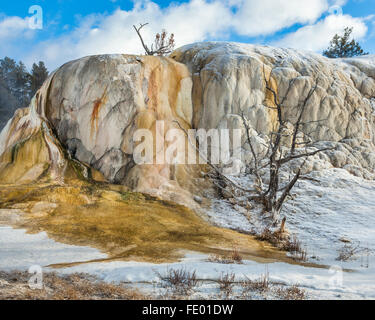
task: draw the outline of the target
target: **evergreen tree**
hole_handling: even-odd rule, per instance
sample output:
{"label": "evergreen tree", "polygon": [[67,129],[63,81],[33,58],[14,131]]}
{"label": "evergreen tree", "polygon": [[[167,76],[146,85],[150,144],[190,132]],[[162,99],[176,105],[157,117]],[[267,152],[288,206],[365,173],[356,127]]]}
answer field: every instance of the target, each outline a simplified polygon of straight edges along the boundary
{"label": "evergreen tree", "polygon": [[323,55],[329,58],[344,58],[358,56],[366,55],[369,53],[364,52],[358,42],[353,39],[351,41],[350,39],[353,29],[348,27],[344,29],[344,34],[343,36],[336,34],[331,41],[328,49],[323,52]]}
{"label": "evergreen tree", "polygon": [[18,107],[25,107],[28,105],[30,98],[30,76],[25,65],[21,61],[17,64],[13,59],[6,57],[2,60],[0,60],[0,76],[2,80],[4,86],[9,92],[18,102]]}
{"label": "evergreen tree", "polygon": [[33,97],[36,92],[42,85],[47,78],[49,73],[48,72],[47,68],[45,66],[44,62],[40,61],[38,64],[34,63],[32,67],[31,76],[31,97],[32,95]]}
{"label": "evergreen tree", "polygon": [[0,60],[0,76],[4,83],[4,84],[8,90],[12,93],[14,93],[13,90],[16,86],[16,71],[15,73],[16,67],[16,62],[12,59],[8,57],[3,58],[5,59]]}
{"label": "evergreen tree", "polygon": [[22,61],[21,60],[17,66],[16,64],[15,71],[15,85],[14,89],[16,98],[19,102],[20,107],[25,107],[29,104],[30,100],[31,91],[30,90],[30,75],[27,71],[26,67]]}
{"label": "evergreen tree", "polygon": [[6,56],[4,59],[0,59],[0,131],[6,123],[13,115],[16,109],[25,107],[29,104],[31,99],[43,83],[48,76],[48,72],[43,62],[39,62],[38,64],[33,64],[32,70],[30,74],[23,62],[16,63],[16,61]]}
{"label": "evergreen tree", "polygon": [[15,85],[15,73],[14,73],[16,62],[11,59],[7,58],[0,61],[0,131],[4,127],[7,121],[12,117],[14,112],[18,106],[18,102],[15,97],[14,92],[11,91],[10,86]]}

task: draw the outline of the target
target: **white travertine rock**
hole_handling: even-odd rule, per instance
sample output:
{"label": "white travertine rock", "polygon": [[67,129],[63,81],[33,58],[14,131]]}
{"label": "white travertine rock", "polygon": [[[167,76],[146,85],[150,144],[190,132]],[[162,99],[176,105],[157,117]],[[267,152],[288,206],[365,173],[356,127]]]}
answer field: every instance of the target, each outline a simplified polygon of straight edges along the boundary
{"label": "white travertine rock", "polygon": [[[201,172],[195,167],[165,164],[155,165],[135,165],[133,158],[133,134],[138,129],[149,129],[155,136],[156,120],[164,120],[165,132],[180,125],[186,129],[192,128],[192,103],[191,99],[192,81],[187,67],[169,58],[142,56],[119,55],[103,55],[87,57],[67,63],[52,74],[49,79],[37,93],[30,108],[26,112],[28,118],[13,119],[13,125],[5,128],[0,137],[1,152],[9,149],[21,140],[18,135],[33,130],[29,136],[43,127],[45,132],[45,141],[49,148],[51,166],[58,166],[57,148],[51,143],[49,127],[40,124],[48,123],[53,129],[55,135],[71,157],[90,167],[100,171],[109,182],[127,185],[135,190],[145,192],[178,202],[194,202],[189,191],[195,190],[197,175]],[[38,125],[23,125],[31,116],[35,112],[35,118],[42,122]],[[22,130],[17,129],[22,126]]]}
{"label": "white travertine rock", "polygon": [[[66,174],[66,161],[72,157],[86,166],[81,175],[90,176],[86,168],[97,169],[107,181],[126,185],[137,191],[147,192],[176,202],[195,204],[194,195],[199,197],[210,188],[200,174],[203,168],[187,165],[135,165],[133,158],[133,133],[138,129],[149,129],[155,134],[157,120],[165,120],[165,132],[171,128],[178,128],[176,119],[183,128],[239,128],[243,130],[242,147],[245,152],[244,160],[251,161],[251,153],[246,143],[245,129],[240,116],[242,110],[247,118],[251,138],[259,155],[266,152],[270,134],[277,127],[277,117],[272,97],[265,87],[264,72],[280,99],[284,99],[282,116],[289,121],[284,133],[292,132],[299,110],[300,102],[306,99],[312,87],[317,85],[315,92],[308,101],[302,119],[302,133],[298,139],[308,136],[319,142],[315,147],[335,147],[335,149],[315,155],[306,161],[306,171],[320,170],[334,166],[346,168],[350,173],[370,179],[374,177],[375,157],[375,57],[371,56],[360,58],[332,60],[313,53],[284,49],[223,42],[206,42],[185,46],[173,52],[169,58],[125,55],[104,55],[87,57],[67,63],[54,72],[37,93],[28,109],[19,110],[0,134],[0,180],[8,182],[28,182],[48,173],[50,179]],[[10,169],[14,163],[14,151],[32,139],[33,147],[22,149],[17,162],[26,164],[17,167],[17,174],[10,174]],[[285,137],[283,144],[288,145],[291,141]]]}
{"label": "white travertine rock", "polygon": [[[270,80],[271,87],[277,92],[280,101],[284,99],[283,108],[283,115],[292,125],[296,122],[301,102],[305,100],[311,90],[316,84],[317,88],[307,103],[302,119],[305,124],[301,129],[315,141],[331,141],[335,147],[348,140],[356,153],[355,157],[362,167],[374,171],[373,158],[375,154],[375,56],[370,56],[348,59],[329,59],[315,53],[246,44],[219,42],[205,42],[185,46],[174,51],[170,57],[187,65],[193,76],[193,106],[194,110],[193,125],[199,128],[211,128],[222,127],[228,116],[234,117],[243,111],[249,121],[249,125],[259,134],[268,134],[275,128],[277,120],[276,111],[270,107],[274,106],[273,99],[265,87],[264,77]],[[347,162],[348,154],[330,152],[332,165],[343,167]]]}

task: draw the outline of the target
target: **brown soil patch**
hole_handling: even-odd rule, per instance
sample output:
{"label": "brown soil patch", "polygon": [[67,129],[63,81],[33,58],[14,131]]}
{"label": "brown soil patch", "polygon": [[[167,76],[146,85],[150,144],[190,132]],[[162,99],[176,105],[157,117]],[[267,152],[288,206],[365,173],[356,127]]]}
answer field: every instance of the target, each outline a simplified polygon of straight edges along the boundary
{"label": "brown soil patch", "polygon": [[[49,237],[59,242],[76,245],[95,247],[108,254],[108,260],[126,260],[154,262],[158,263],[175,261],[184,256],[183,251],[192,251],[216,254],[226,254],[236,247],[244,259],[252,259],[260,262],[279,261],[292,262],[285,254],[273,248],[268,244],[257,241],[251,236],[233,231],[212,226],[199,217],[191,210],[183,206],[153,198],[142,194],[129,192],[125,187],[105,184],[74,184],[68,185],[57,185],[45,184],[22,186],[0,186],[0,208],[5,209],[0,216],[2,223],[25,229],[30,233],[47,232]],[[13,212],[21,213],[17,219],[9,219]]]}

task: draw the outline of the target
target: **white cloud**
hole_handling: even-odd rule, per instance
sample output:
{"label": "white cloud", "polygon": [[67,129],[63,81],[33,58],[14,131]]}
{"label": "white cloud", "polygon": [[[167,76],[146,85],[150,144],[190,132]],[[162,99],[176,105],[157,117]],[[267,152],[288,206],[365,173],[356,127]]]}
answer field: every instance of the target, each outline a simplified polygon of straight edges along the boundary
{"label": "white cloud", "polygon": [[302,24],[315,22],[320,17],[324,11],[328,10],[329,6],[328,2],[325,0],[311,0],[307,1],[295,0],[260,0],[243,0],[238,3],[238,9],[235,17],[234,26],[239,34],[249,36],[266,35],[277,31],[283,28],[292,26],[296,23],[300,23]]}
{"label": "white cloud", "polygon": [[314,51],[320,51],[327,48],[331,39],[332,39],[335,34],[342,33],[345,27],[353,27],[353,37],[358,40],[363,38],[366,34],[368,29],[365,22],[366,18],[355,18],[349,15],[329,15],[324,19],[312,25],[305,26],[297,30],[296,32],[289,34],[279,41],[274,43],[274,45]]}
{"label": "white cloud", "polygon": [[231,19],[231,11],[220,1],[192,0],[188,3],[172,5],[163,10],[154,2],[136,2],[133,10],[127,11],[118,9],[112,14],[107,16],[99,15],[92,15],[83,19],[77,29],[65,36],[39,44],[26,60],[27,64],[39,59],[47,61],[48,65],[56,66],[68,60],[91,54],[110,53],[133,53],[138,54],[143,53],[143,49],[132,26],[140,23],[149,22],[148,26],[141,30],[146,42],[151,42],[155,34],[164,28],[176,34],[176,46],[206,39],[211,36],[218,36],[222,34],[230,27]]}
{"label": "white cloud", "polygon": [[[68,31],[62,36],[37,43],[27,44],[27,49],[21,58],[29,65],[38,60],[44,60],[50,69],[54,68],[69,60],[88,55],[106,53],[130,53],[139,54],[143,53],[143,49],[132,25],[142,23],[149,22],[148,26],[141,30],[147,43],[151,42],[155,34],[164,28],[171,32],[175,33],[176,45],[180,46],[189,43],[211,39],[226,40],[232,32],[246,36],[268,36],[285,28],[297,24],[308,25],[301,28],[296,32],[285,37],[277,44],[313,50],[319,50],[326,45],[333,34],[339,31],[346,25],[354,26],[355,36],[362,37],[367,31],[365,24],[361,19],[348,16],[337,16],[329,17],[321,21],[317,20],[333,5],[344,4],[347,0],[237,0],[190,0],[184,3],[173,2],[166,8],[161,8],[156,3],[149,0],[134,0],[134,8],[128,11],[119,9],[110,14],[93,14],[82,18],[78,26],[73,31]],[[24,27],[27,20],[14,17],[15,30],[17,23]],[[2,29],[9,36],[10,27],[1,27],[0,21],[0,40]],[[17,43],[19,37],[15,31],[13,40]],[[17,51],[17,45],[13,45],[13,52]],[[7,22],[9,26],[13,24]]]}
{"label": "white cloud", "polygon": [[5,40],[11,38],[23,36],[30,36],[31,32],[29,28],[28,20],[27,18],[23,19],[19,17],[6,17],[2,20],[0,22],[0,40]]}
{"label": "white cloud", "polygon": [[[147,21],[150,25],[142,30],[147,43],[152,41],[155,33],[163,28],[174,32],[176,36],[176,45],[178,46],[193,42],[214,38],[223,39],[231,30],[243,35],[266,35],[297,23],[305,23],[314,22],[328,7],[328,2],[324,0],[309,0],[308,4],[302,6],[300,0],[265,0],[261,1],[255,0],[191,0],[186,3],[172,3],[168,8],[162,9],[155,3],[150,1],[136,1],[133,10],[125,11],[119,9],[109,16],[94,16],[86,17],[75,31],[61,38],[46,42],[38,47],[29,58],[28,64],[37,59],[43,59],[50,65],[57,66],[67,60],[90,54],[123,52],[130,53],[144,53],[140,43],[131,25]],[[234,13],[232,8],[236,8]]]}

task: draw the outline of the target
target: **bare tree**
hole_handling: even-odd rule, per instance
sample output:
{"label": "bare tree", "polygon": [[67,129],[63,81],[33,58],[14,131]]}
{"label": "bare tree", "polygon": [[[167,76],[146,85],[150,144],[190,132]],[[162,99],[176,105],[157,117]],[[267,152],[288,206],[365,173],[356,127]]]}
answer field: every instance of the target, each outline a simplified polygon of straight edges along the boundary
{"label": "bare tree", "polygon": [[[302,128],[306,123],[302,121],[308,103],[318,87],[317,81],[311,89],[304,100],[298,103],[297,108],[298,113],[296,117],[297,121],[293,125],[293,131],[291,135],[291,146],[282,148],[282,137],[288,136],[283,133],[286,128],[287,121],[283,118],[283,106],[292,87],[296,79],[291,79],[285,95],[281,100],[276,92],[270,84],[273,70],[272,69],[268,80],[263,68],[264,79],[266,90],[271,93],[274,106],[266,106],[277,111],[277,130],[271,133],[268,149],[263,159],[261,159],[257,156],[249,134],[249,126],[242,110],[241,116],[247,135],[247,141],[254,159],[253,168],[249,171],[255,173],[257,188],[255,188],[257,195],[250,195],[248,200],[255,200],[261,202],[264,206],[265,211],[272,213],[275,220],[277,218],[287,197],[294,186],[301,176],[302,169],[308,157],[312,156],[323,151],[330,150],[333,148],[328,148],[318,149],[314,151],[308,152],[307,147],[313,144],[311,139],[298,142],[297,138]],[[280,176],[282,166],[295,159],[303,159],[292,179],[281,187]],[[259,170],[268,166],[269,174],[269,179],[268,186],[264,186]],[[302,152],[297,153],[295,149],[301,149],[302,146],[306,149]],[[267,160],[265,165],[261,166],[259,164]]]}
{"label": "bare tree", "polygon": [[[272,69],[268,80],[263,68],[264,79],[266,90],[271,93],[274,106],[266,106],[277,111],[277,130],[271,133],[268,149],[263,159],[261,159],[257,156],[249,134],[249,127],[243,111],[241,114],[243,124],[247,133],[247,140],[254,159],[253,168],[249,171],[255,173],[257,187],[255,190],[257,195],[250,195],[248,200],[255,200],[261,202],[264,206],[265,211],[272,213],[275,220],[277,218],[287,197],[294,186],[301,176],[302,169],[308,157],[327,150],[331,150],[333,148],[324,148],[309,152],[307,151],[307,147],[313,144],[311,139],[298,142],[297,138],[303,126],[308,123],[302,121],[308,103],[318,87],[317,81],[311,89],[304,100],[298,103],[297,108],[296,122],[293,125],[293,131],[291,135],[291,144],[289,148],[282,146],[282,137],[286,135],[283,133],[286,128],[287,121],[283,118],[283,106],[292,87],[296,79],[291,79],[285,95],[281,100],[276,92],[270,84],[273,70]],[[280,175],[282,166],[295,159],[303,159],[293,177],[289,182],[282,186],[280,182]],[[269,174],[269,179],[268,186],[264,186],[259,170],[268,166]],[[303,147],[306,149],[302,152],[297,153],[295,149],[300,149]],[[264,162],[266,160],[266,165],[260,166],[260,162]],[[309,138],[307,133],[305,136]],[[318,120],[317,122],[324,120]]]}
{"label": "bare tree", "polygon": [[147,25],[149,23],[139,24],[141,25],[137,28],[134,24],[133,26],[135,30],[139,37],[143,47],[145,50],[145,54],[153,56],[156,55],[160,56],[164,56],[172,52],[175,46],[174,34],[172,33],[168,38],[168,33],[164,29],[160,32],[162,33],[157,33],[155,36],[154,43],[150,45],[152,46],[150,48],[146,45],[141,34],[141,29]]}
{"label": "bare tree", "polygon": [[[212,164],[208,158],[199,153],[204,159],[212,170],[207,174],[212,180],[215,186],[220,190],[227,190],[229,185],[233,191],[232,194],[234,198],[237,191],[245,195],[248,201],[255,201],[264,205],[264,211],[272,213],[273,220],[277,220],[278,216],[287,197],[297,182],[301,177],[302,170],[308,157],[313,156],[324,151],[332,150],[334,148],[320,148],[309,152],[307,148],[313,146],[317,141],[314,142],[309,133],[303,132],[303,142],[299,141],[298,137],[302,130],[303,126],[311,123],[324,121],[324,119],[315,121],[303,122],[302,120],[308,104],[318,87],[317,79],[303,101],[299,101],[296,107],[297,110],[296,121],[293,125],[293,133],[285,134],[284,132],[287,127],[287,121],[283,115],[283,107],[290,91],[296,79],[292,79],[289,83],[285,96],[280,100],[277,92],[271,87],[270,82],[273,71],[272,69],[268,80],[263,68],[265,87],[267,91],[271,93],[274,106],[265,106],[268,108],[274,109],[277,113],[277,126],[271,133],[267,150],[264,154],[257,154],[255,145],[252,141],[250,134],[250,126],[243,110],[239,111],[246,133],[246,137],[253,159],[247,166],[247,173],[255,176],[255,184],[253,188],[248,188],[244,187],[223,173],[216,165]],[[301,159],[299,166],[291,179],[286,183],[282,183],[280,178],[284,166],[291,161]],[[291,138],[291,143],[289,147],[282,144],[282,137],[287,137]],[[264,184],[264,175],[263,171],[268,168],[268,182]],[[199,152],[195,141],[188,142]],[[188,133],[177,121],[175,121],[188,137]],[[281,229],[285,230],[285,220],[283,220]]]}

